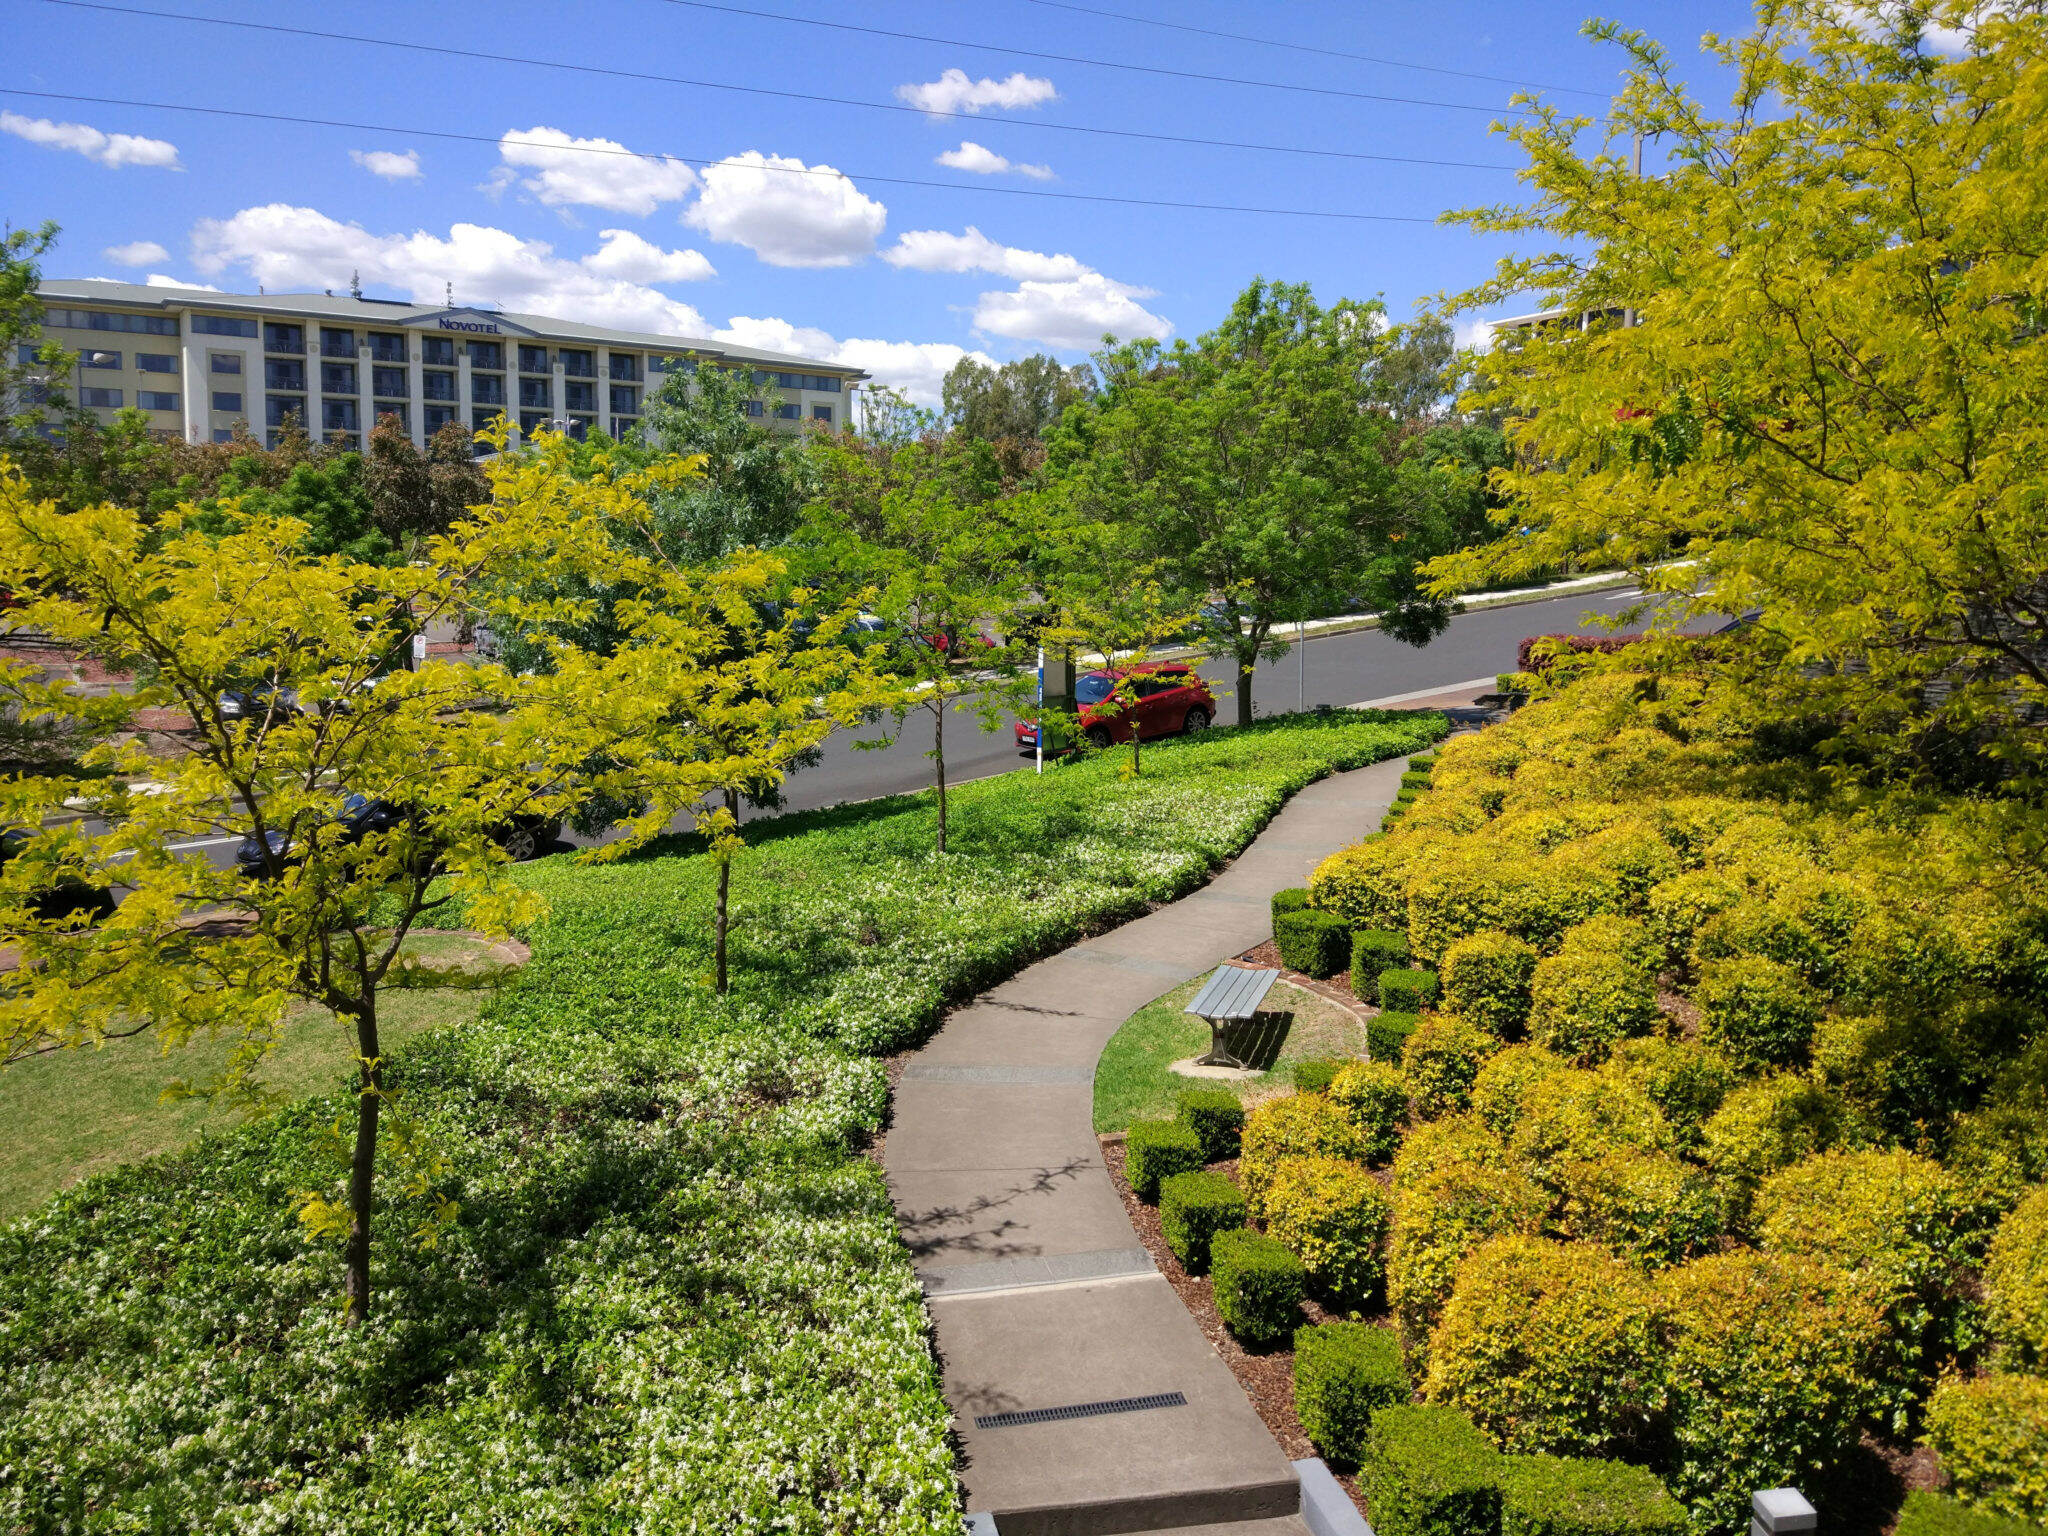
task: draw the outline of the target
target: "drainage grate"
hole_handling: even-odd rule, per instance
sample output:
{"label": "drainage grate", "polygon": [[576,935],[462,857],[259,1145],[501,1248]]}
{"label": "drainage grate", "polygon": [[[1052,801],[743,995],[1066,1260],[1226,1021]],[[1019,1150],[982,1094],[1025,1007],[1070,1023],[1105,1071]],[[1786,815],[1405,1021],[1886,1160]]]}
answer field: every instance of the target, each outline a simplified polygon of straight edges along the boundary
{"label": "drainage grate", "polygon": [[1187,1405],[1187,1399],[1180,1391],[1152,1395],[1047,1408],[978,1415],[975,1420],[976,1428],[990,1429],[1095,1417]]}

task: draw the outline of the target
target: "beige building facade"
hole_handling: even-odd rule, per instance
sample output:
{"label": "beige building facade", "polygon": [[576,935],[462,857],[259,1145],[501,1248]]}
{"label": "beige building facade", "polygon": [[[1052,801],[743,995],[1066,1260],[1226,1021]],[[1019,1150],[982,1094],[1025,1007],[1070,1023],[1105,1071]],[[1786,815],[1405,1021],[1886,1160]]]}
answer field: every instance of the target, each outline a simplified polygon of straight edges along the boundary
{"label": "beige building facade", "polygon": [[484,308],[317,294],[245,295],[78,279],[41,284],[45,335],[78,358],[64,386],[74,399],[107,421],[121,408],[142,409],[156,428],[195,443],[229,440],[239,426],[272,443],[294,416],[313,439],[357,446],[380,416],[395,415],[419,446],[450,421],[474,431],[501,414],[522,434],[546,426],[581,437],[594,430],[618,437],[631,430],[672,372],[716,365],[747,372],[759,394],[748,406],[769,425],[798,429],[806,422],[838,428],[850,419],[853,391],[869,375],[847,366],[685,337],[604,329],[549,317]]}

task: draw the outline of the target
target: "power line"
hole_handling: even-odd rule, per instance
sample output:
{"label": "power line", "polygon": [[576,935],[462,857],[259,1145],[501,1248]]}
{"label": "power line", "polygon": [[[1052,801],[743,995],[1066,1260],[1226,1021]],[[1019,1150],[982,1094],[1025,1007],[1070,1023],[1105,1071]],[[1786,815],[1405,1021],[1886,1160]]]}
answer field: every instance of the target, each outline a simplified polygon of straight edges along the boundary
{"label": "power line", "polygon": [[1195,26],[1160,19],[1078,5],[1065,0],[1025,0],[1029,3],[1051,8],[1237,42],[1249,43],[1288,51],[1499,84],[1607,99],[1612,93],[1580,88],[1546,85],[1537,82],[1385,58],[1377,56]]}
{"label": "power line", "polygon": [[1215,74],[1026,49],[877,28],[848,23],[748,9],[716,3],[711,0],[665,0],[668,4],[756,19],[763,19],[881,37],[996,53],[1015,57],[1148,74],[1183,80],[1236,85],[1380,103],[1419,106],[1478,113],[1526,115],[1528,109],[1500,108],[1428,99],[1413,98]]}
{"label": "power line", "polygon": [[[662,151],[636,151],[619,147],[525,139],[509,134],[501,136],[254,111],[213,106],[51,92],[0,86],[0,95],[98,105],[106,105],[414,137],[423,137],[493,145],[542,148],[549,151],[606,154],[655,161],[672,161],[700,167],[716,165],[725,157],[691,156]],[[1435,224],[1435,217],[1191,202],[939,181],[809,167],[773,165],[763,162],[749,167],[768,172],[850,179],[874,184],[909,186],[998,195],[1165,209],[1331,219],[1351,221]]]}
{"label": "power line", "polygon": [[1231,141],[1083,124],[1070,124],[954,111],[932,112],[902,103],[878,102],[538,58],[491,53],[474,49],[115,4],[105,0],[41,0],[45,3],[75,9],[185,22],[326,41],[335,41],[484,62],[507,64],[643,82],[897,113],[1064,133],[1266,153],[1456,169],[1515,171],[1516,166],[1243,141]]}

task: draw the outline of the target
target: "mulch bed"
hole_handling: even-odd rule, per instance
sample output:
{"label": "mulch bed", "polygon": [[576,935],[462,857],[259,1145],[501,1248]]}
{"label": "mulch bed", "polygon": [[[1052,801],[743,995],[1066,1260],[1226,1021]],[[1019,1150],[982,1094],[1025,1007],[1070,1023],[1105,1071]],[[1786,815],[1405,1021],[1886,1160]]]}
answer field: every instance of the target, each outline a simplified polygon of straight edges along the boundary
{"label": "mulch bed", "polygon": [[[1164,1242],[1157,1208],[1140,1201],[1132,1192],[1124,1175],[1125,1147],[1120,1135],[1100,1138],[1105,1163],[1141,1242],[1217,1352],[1236,1377],[1257,1412],[1291,1461],[1319,1455],[1296,1416],[1293,1389],[1293,1351],[1283,1347],[1262,1351],[1248,1350],[1230,1333],[1215,1309],[1212,1284],[1207,1277],[1190,1275]],[[1337,1479],[1363,1515],[1367,1509],[1353,1473],[1336,1472]],[[1305,1321],[1316,1323],[1341,1319],[1310,1298],[1304,1302]],[[1235,1159],[1209,1165],[1236,1180],[1237,1164]]]}

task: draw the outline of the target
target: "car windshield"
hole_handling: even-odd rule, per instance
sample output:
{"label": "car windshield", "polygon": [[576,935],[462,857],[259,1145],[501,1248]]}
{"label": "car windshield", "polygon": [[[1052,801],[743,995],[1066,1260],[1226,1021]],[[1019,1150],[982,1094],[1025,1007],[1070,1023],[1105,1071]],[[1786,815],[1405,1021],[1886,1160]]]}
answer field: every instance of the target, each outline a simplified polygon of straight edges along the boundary
{"label": "car windshield", "polygon": [[1085,675],[1077,681],[1076,696],[1079,703],[1086,705],[1098,704],[1109,698],[1114,689],[1115,680],[1107,674],[1098,672]]}

